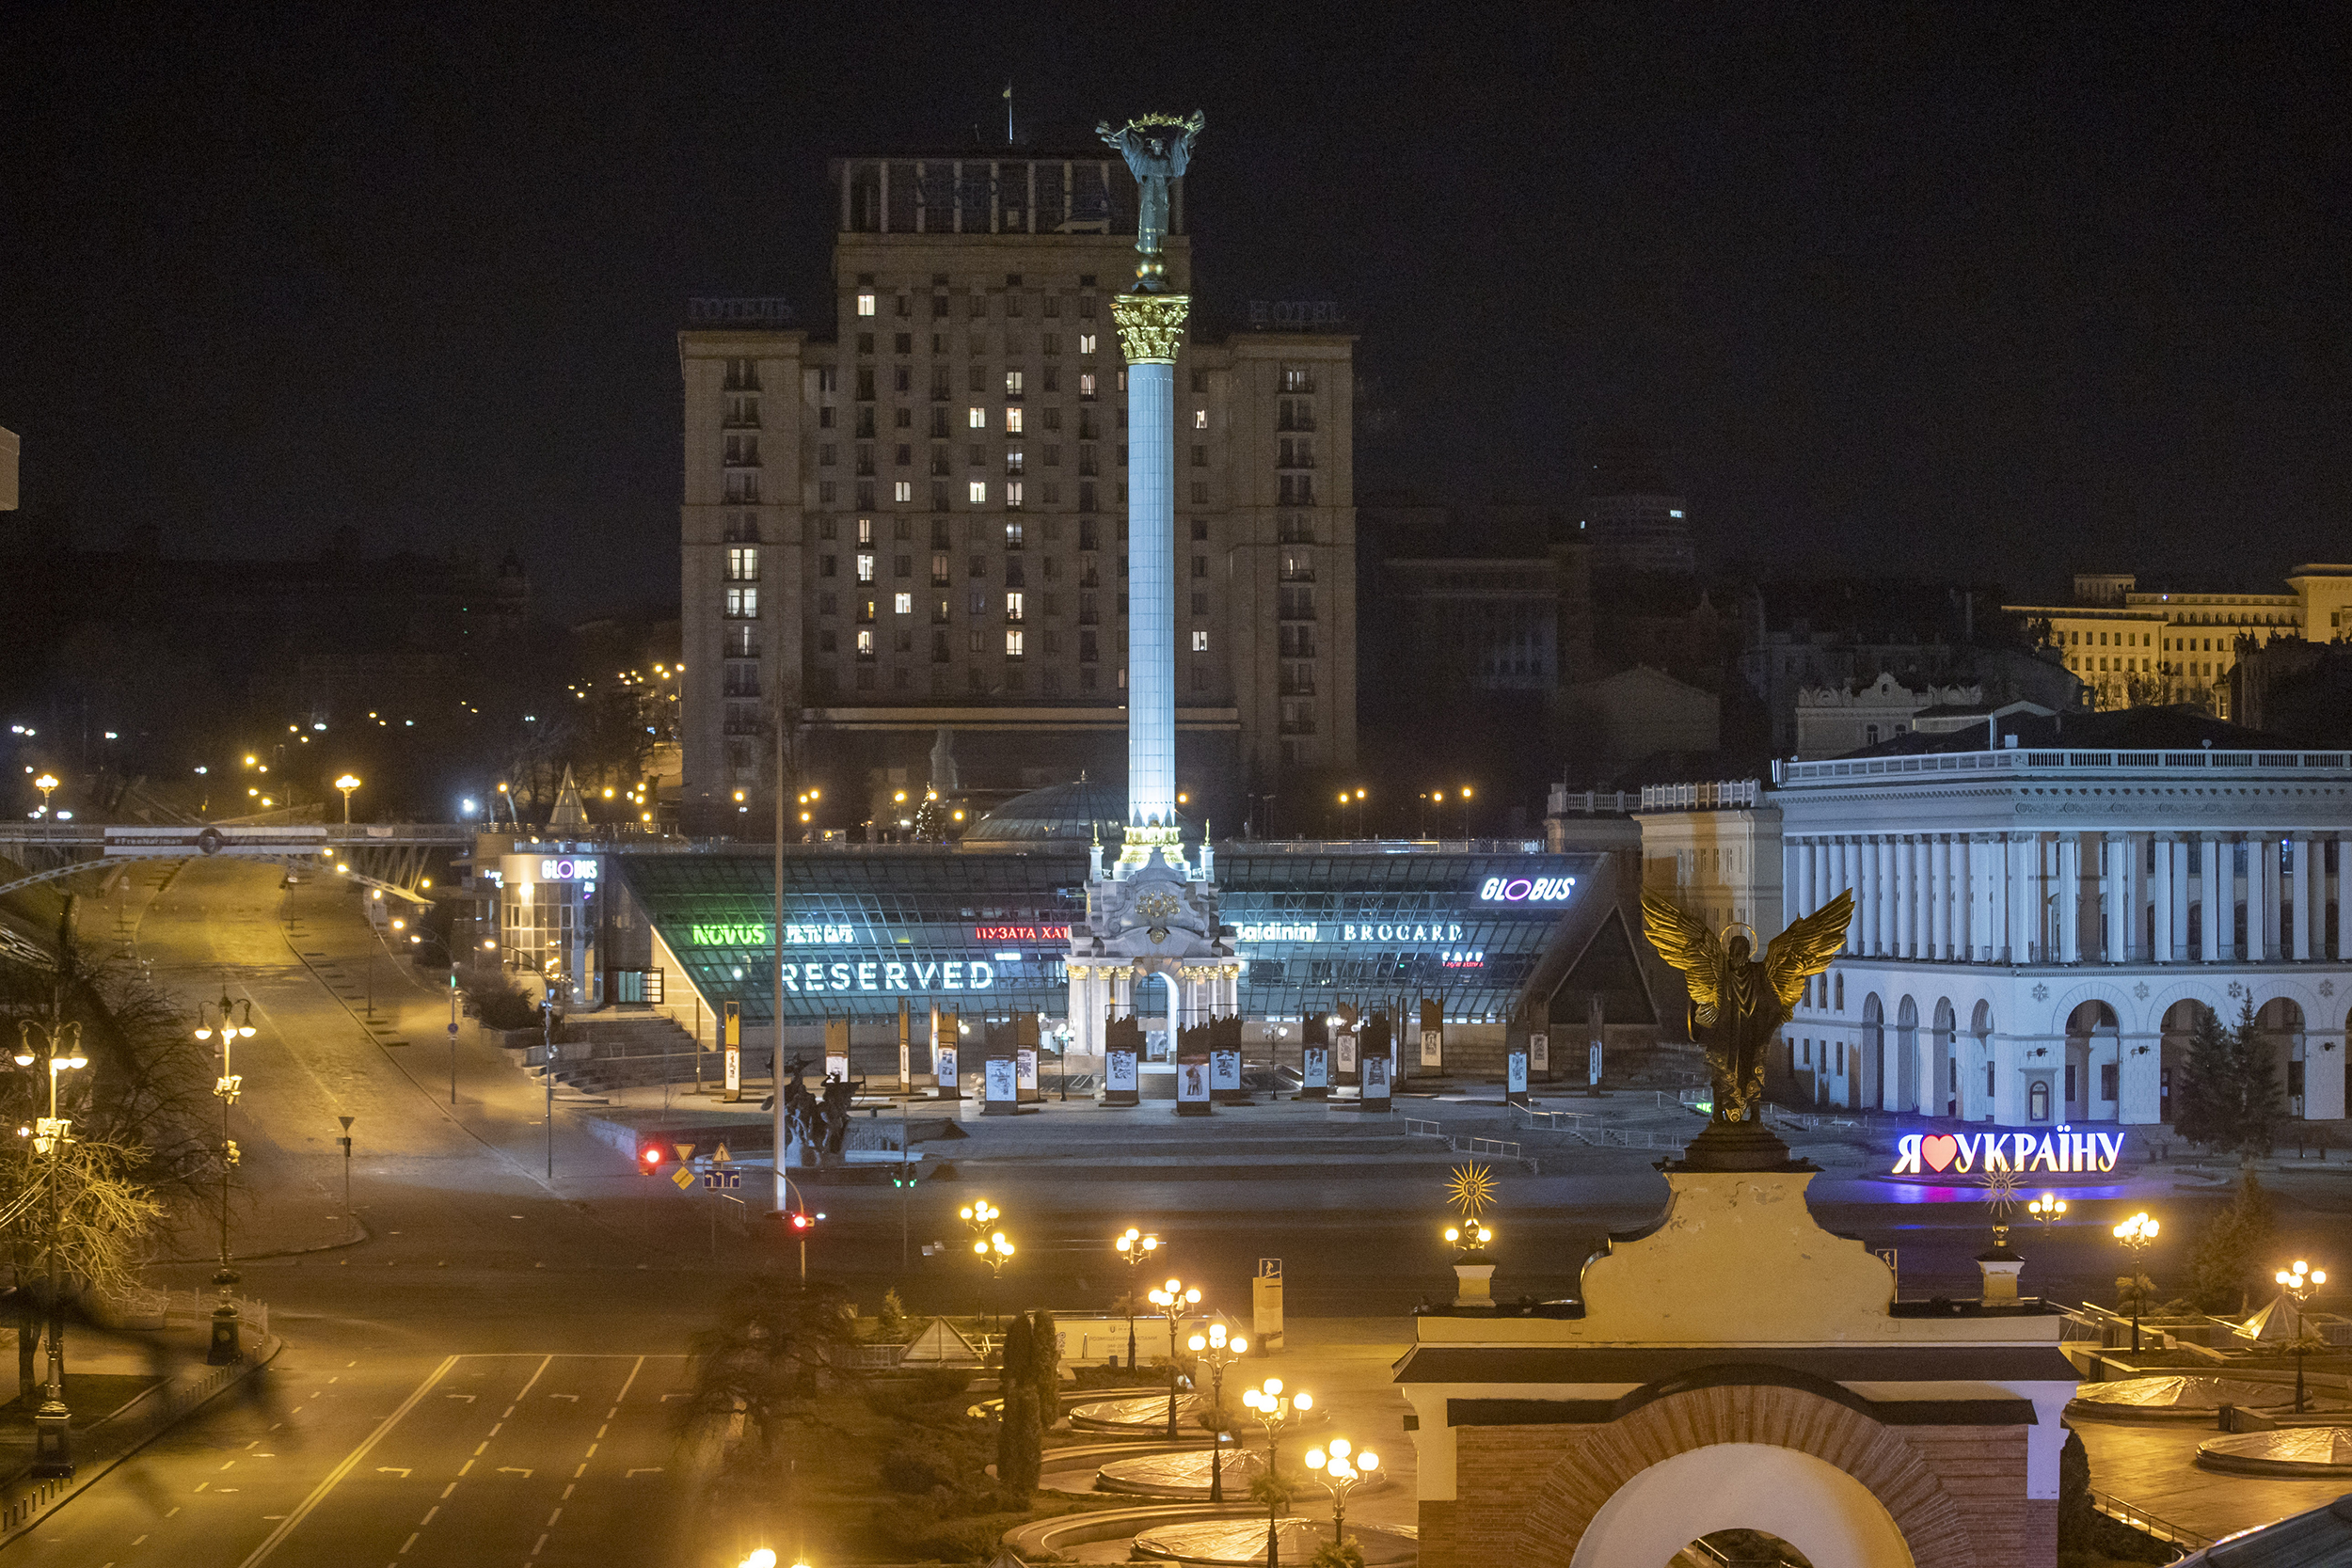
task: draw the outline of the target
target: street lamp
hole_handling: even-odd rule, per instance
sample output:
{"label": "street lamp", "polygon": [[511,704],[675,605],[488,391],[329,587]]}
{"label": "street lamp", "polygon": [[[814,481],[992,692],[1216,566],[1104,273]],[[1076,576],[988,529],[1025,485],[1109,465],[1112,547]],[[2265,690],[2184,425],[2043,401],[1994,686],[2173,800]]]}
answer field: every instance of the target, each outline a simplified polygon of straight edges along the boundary
{"label": "street lamp", "polygon": [[2326,1283],[2327,1275],[2324,1270],[2311,1271],[2304,1260],[2297,1259],[2290,1270],[2279,1270],[2274,1276],[2284,1295],[2295,1303],[2295,1338],[2290,1347],[2296,1358],[2296,1374],[2295,1412],[2298,1417],[2303,1413],[2305,1397],[2304,1360],[2312,1343],[2301,1307],[2315,1287]]}
{"label": "street lamp", "polygon": [[354,774],[344,773],[334,782],[334,786],[340,790],[343,797],[343,820],[346,827],[351,823],[350,807],[352,795],[363,782]]}
{"label": "street lamp", "polygon": [[41,793],[43,801],[40,815],[45,818],[49,814],[51,794],[60,785],[60,781],[52,773],[44,772],[35,779],[34,784]]}
{"label": "street lamp", "polygon": [[1343,1541],[1344,1498],[1358,1486],[1366,1482],[1378,1466],[1377,1454],[1368,1450],[1356,1454],[1347,1439],[1336,1438],[1328,1446],[1328,1452],[1321,1449],[1310,1449],[1303,1461],[1332,1497],[1334,1510],[1334,1544]]}
{"label": "street lamp", "polygon": [[250,1022],[251,1001],[246,1001],[242,1024],[231,1017],[233,1004],[225,991],[217,1004],[218,1023],[206,1024],[199,1003],[199,1022],[195,1037],[201,1040],[218,1037],[222,1069],[214,1092],[222,1100],[220,1265],[213,1279],[221,1293],[213,1316],[209,1365],[227,1365],[240,1359],[240,1318],[229,1289],[241,1278],[231,1266],[230,1241],[230,1177],[240,1158],[236,1143],[229,1136],[229,1112],[241,1090],[241,1076],[231,1070],[231,1043],[238,1038],[250,1038],[257,1033]]}
{"label": "street lamp", "polygon": [[2137,1355],[2141,1349],[2140,1317],[2145,1299],[2152,1287],[2144,1273],[2144,1255],[2158,1234],[2160,1223],[2142,1211],[2113,1227],[2113,1234],[2128,1250],[2134,1260],[2135,1275],[2131,1283],[2133,1305],[2133,1353]]}
{"label": "street lamp", "polygon": [[[1221,1381],[1225,1367],[1239,1359],[1248,1348],[1247,1338],[1236,1335],[1229,1340],[1224,1323],[1211,1323],[1205,1336],[1197,1333],[1188,1338],[1187,1345],[1198,1360],[1210,1366],[1212,1376],[1211,1421],[1222,1422]],[[1221,1425],[1210,1427],[1212,1438],[1212,1481],[1209,1501],[1214,1504],[1222,1503],[1221,1476],[1221,1453],[1224,1436]]]}
{"label": "street lamp", "polygon": [[1131,1227],[1113,1243],[1116,1249],[1130,1267],[1130,1288],[1126,1293],[1129,1334],[1127,1366],[1132,1373],[1136,1365],[1136,1348],[1134,1307],[1136,1294],[1134,1286],[1136,1268],[1163,1244],[1157,1235],[1141,1233],[1136,1227]]}
{"label": "street lamp", "polygon": [[[1303,1390],[1294,1394],[1286,1393],[1281,1378],[1267,1377],[1258,1388],[1245,1390],[1242,1396],[1244,1406],[1253,1413],[1263,1430],[1268,1446],[1265,1473],[1269,1479],[1279,1481],[1278,1440],[1281,1430],[1295,1414],[1302,1415],[1312,1408],[1312,1396]],[[1269,1502],[1267,1568],[1279,1568],[1279,1521],[1280,1502]]]}
{"label": "street lamp", "polygon": [[1000,1301],[997,1296],[996,1287],[1001,1278],[1001,1270],[1014,1256],[1016,1249],[1002,1231],[996,1231],[985,1240],[976,1240],[973,1243],[974,1252],[992,1271],[992,1301],[997,1304],[996,1319],[1001,1322]]}
{"label": "street lamp", "polygon": [[[48,1379],[35,1418],[36,1444],[31,1475],[40,1478],[71,1477],[73,1473],[70,1438],[71,1412],[64,1399],[60,1259],[59,1166],[65,1148],[71,1141],[71,1121],[57,1117],[58,1077],[62,1071],[85,1069],[88,1064],[79,1046],[79,1024],[69,1023],[42,1026],[27,1020],[21,1025],[21,1044],[13,1061],[25,1069],[43,1059],[48,1084],[48,1116],[37,1120],[33,1140],[35,1151],[49,1157],[48,1337]],[[38,1027],[43,1036],[43,1048],[37,1054],[32,1037]]]}
{"label": "street lamp", "polygon": [[1187,1307],[1198,1304],[1201,1296],[1198,1288],[1186,1288],[1180,1279],[1169,1277],[1163,1286],[1149,1292],[1148,1300],[1158,1308],[1168,1321],[1169,1342],[1169,1386],[1168,1408],[1168,1437],[1172,1440],[1177,1437],[1177,1337],[1180,1324]]}
{"label": "street lamp", "polygon": [[2039,1197],[2029,1201],[2026,1207],[2030,1215],[2040,1223],[2045,1235],[2053,1223],[2066,1212],[2068,1208],[2066,1201],[2046,1191]]}

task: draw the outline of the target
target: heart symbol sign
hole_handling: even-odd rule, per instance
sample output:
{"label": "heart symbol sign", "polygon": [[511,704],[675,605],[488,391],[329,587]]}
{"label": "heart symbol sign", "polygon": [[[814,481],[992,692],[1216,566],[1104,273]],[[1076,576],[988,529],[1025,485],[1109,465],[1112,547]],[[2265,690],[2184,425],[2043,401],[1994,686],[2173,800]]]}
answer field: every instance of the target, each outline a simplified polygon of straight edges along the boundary
{"label": "heart symbol sign", "polygon": [[1942,1172],[1954,1161],[1958,1151],[1958,1139],[1950,1134],[1937,1134],[1922,1138],[1919,1151],[1924,1162],[1935,1171]]}

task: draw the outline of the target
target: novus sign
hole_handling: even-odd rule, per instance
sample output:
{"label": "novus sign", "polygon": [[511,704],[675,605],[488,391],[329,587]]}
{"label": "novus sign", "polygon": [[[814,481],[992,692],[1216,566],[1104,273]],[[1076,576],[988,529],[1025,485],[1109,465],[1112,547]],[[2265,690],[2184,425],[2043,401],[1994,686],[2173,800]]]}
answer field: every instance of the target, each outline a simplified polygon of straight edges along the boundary
{"label": "novus sign", "polygon": [[2098,1174],[2115,1170],[2124,1144],[2123,1133],[2075,1132],[2063,1124],[2051,1132],[1910,1133],[1898,1138],[1892,1176],[1920,1176],[1946,1172],[1969,1173],[1980,1164],[1985,1171]]}

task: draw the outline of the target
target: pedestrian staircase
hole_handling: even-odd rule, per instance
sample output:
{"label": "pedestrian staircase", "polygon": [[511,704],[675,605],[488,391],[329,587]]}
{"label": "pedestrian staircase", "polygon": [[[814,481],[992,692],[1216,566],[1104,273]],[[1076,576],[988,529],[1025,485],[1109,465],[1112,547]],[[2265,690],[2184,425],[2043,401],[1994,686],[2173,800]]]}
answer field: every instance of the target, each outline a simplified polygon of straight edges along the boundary
{"label": "pedestrian staircase", "polygon": [[[697,1041],[676,1022],[659,1014],[575,1015],[565,1022],[565,1040],[559,1046],[554,1076],[560,1084],[587,1094],[604,1094],[619,1088],[692,1081],[696,1069]],[[542,1048],[533,1046],[525,1053],[527,1067],[542,1067]]]}

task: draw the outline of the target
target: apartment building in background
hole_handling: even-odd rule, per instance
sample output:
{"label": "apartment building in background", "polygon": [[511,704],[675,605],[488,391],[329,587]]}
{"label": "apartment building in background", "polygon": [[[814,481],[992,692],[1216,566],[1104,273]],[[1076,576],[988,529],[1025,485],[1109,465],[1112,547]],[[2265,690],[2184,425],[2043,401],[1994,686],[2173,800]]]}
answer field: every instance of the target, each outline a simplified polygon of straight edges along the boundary
{"label": "apartment building in background", "polygon": [[[1123,773],[1127,467],[1125,366],[1107,301],[1134,277],[1135,186],[1121,161],[1103,149],[1067,156],[845,157],[833,162],[835,289],[828,321],[803,327],[776,301],[694,300],[678,345],[684,388],[682,821],[719,832],[771,800],[780,725],[787,789],[820,783],[875,802],[929,781],[943,739],[961,788],[987,793]],[[1276,795],[1286,773],[1349,766],[1356,752],[1351,336],[1275,329],[1185,344],[1176,369],[1179,768],[1194,814],[1239,824],[1245,794]],[[1192,250],[1179,181],[1166,256],[1171,284],[1192,293]]]}

